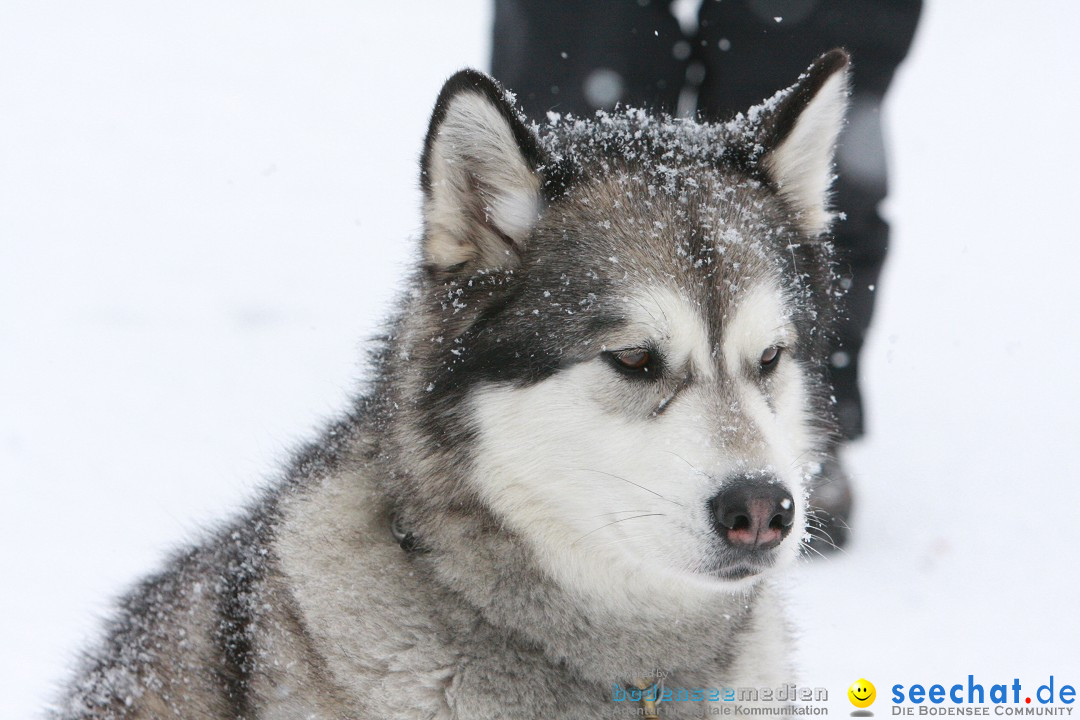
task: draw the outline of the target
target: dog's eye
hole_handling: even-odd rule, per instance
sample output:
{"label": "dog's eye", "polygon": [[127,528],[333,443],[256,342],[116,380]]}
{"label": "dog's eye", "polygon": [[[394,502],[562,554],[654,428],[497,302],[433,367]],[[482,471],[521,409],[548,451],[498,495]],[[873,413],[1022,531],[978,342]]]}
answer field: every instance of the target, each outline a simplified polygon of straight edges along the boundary
{"label": "dog's eye", "polygon": [[631,348],[623,350],[611,352],[607,354],[620,369],[636,373],[649,373],[653,358],[651,352],[644,348]]}
{"label": "dog's eye", "polygon": [[761,370],[765,371],[772,370],[777,365],[783,350],[780,346],[770,346],[763,351],[759,361]]}

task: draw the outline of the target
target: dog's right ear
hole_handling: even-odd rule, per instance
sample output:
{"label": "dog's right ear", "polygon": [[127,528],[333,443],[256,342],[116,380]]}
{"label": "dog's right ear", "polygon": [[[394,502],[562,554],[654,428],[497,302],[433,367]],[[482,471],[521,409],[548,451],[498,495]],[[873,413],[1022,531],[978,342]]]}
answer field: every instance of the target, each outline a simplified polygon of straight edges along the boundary
{"label": "dog's right ear", "polygon": [[832,165],[836,143],[842,128],[848,103],[850,58],[844,50],[835,49],[819,57],[792,87],[780,92],[763,106],[764,125],[758,141],[765,152],[763,163],[769,179],[797,213],[799,224],[808,235],[817,236],[827,231],[833,218],[829,208],[830,190],[834,177]]}
{"label": "dog's right ear", "polygon": [[421,162],[421,182],[424,194],[424,261],[427,268],[443,272],[473,271],[488,268],[511,268],[517,265],[542,206],[540,167],[544,159],[536,135],[525,125],[499,85],[487,75],[473,70],[462,70],[449,79],[441,91],[431,119]]}

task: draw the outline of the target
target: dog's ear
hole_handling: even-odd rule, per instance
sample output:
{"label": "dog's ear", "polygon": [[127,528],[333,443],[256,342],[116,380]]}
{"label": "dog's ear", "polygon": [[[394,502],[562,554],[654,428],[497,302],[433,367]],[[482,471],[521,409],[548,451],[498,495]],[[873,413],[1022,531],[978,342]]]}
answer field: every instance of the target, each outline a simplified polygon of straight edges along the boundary
{"label": "dog's ear", "polygon": [[421,182],[424,194],[424,262],[429,269],[445,272],[491,268],[513,268],[517,263],[542,206],[540,167],[544,159],[536,135],[525,125],[499,85],[487,75],[473,70],[463,70],[450,77],[441,91],[431,119],[421,162]]}
{"label": "dog's ear", "polygon": [[834,49],[817,59],[793,86],[766,102],[760,143],[764,150],[762,165],[769,179],[795,210],[801,229],[812,237],[827,232],[833,218],[830,209],[830,189],[833,179],[833,160],[837,139],[845,121],[849,90],[849,55],[841,49]]}

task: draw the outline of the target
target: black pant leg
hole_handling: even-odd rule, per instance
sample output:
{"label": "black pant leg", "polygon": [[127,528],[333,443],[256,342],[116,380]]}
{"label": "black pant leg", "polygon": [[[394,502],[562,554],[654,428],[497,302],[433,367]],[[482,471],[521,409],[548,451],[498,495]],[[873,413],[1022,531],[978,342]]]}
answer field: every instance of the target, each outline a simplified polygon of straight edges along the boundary
{"label": "black pant leg", "polygon": [[683,85],[690,46],[665,2],[639,2],[635,0],[496,0],[491,73],[517,95],[518,101],[531,117],[542,121],[548,111],[588,116],[598,109],[611,109],[616,103],[673,112]]}
{"label": "black pant leg", "polygon": [[877,285],[888,247],[889,229],[878,209],[887,192],[886,155],[880,119],[880,104],[896,69],[908,51],[921,9],[921,0],[745,0],[740,2],[704,0],[699,15],[699,32],[693,51],[706,70],[699,92],[699,109],[707,119],[722,119],[760,101],[791,82],[819,55],[836,46],[848,48],[853,57],[853,94],[848,126],[842,134],[837,153],[838,179],[835,189],[835,206],[847,216],[833,228],[843,283],[848,289],[844,315],[835,332],[829,368],[837,400],[837,412],[844,438],[855,439],[864,432],[863,408],[858,384],[859,357],[872,315]]}

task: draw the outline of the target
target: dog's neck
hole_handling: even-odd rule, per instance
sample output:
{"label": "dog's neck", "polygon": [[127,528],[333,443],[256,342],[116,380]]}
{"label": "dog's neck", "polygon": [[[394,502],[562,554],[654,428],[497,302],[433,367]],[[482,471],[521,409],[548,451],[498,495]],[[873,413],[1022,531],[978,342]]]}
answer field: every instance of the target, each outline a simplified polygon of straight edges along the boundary
{"label": "dog's neck", "polygon": [[631,684],[660,670],[670,673],[688,672],[714,677],[728,665],[731,655],[730,649],[751,623],[758,588],[752,587],[737,593],[680,593],[684,589],[669,584],[664,592],[648,582],[645,569],[627,566],[622,598],[601,604],[563,586],[540,562],[528,542],[506,529],[480,505],[460,506],[432,521],[425,521],[414,506],[404,515],[413,518],[397,528],[397,537],[410,536],[401,551],[416,553],[414,561],[425,567],[438,582],[473,606],[487,622],[509,637],[541,649],[554,664],[567,665],[575,675],[607,687],[614,683]]}

